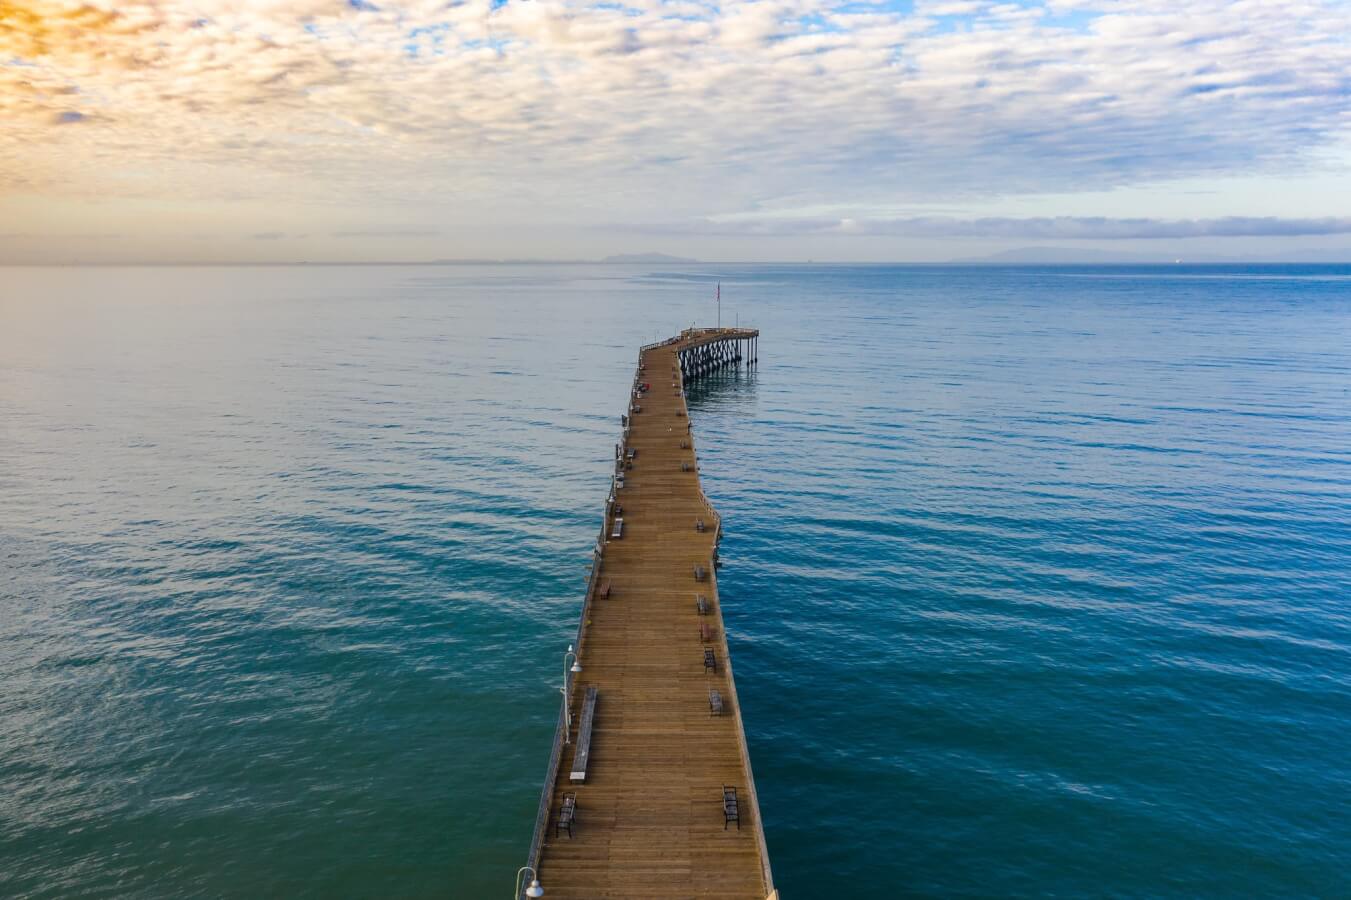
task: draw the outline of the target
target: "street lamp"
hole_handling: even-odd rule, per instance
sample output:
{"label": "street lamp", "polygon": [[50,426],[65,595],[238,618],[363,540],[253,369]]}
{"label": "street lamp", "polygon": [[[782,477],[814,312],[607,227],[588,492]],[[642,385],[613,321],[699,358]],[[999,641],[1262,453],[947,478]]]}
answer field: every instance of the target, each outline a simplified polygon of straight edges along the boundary
{"label": "street lamp", "polygon": [[537,877],[537,874],[533,868],[529,866],[525,866],[517,871],[515,884],[516,890],[513,896],[513,900],[519,900],[521,895],[522,879],[522,874],[529,871],[532,879],[529,886],[525,890],[525,896],[531,898],[539,898],[544,896],[544,891]]}
{"label": "street lamp", "polygon": [[[573,645],[570,645],[564,657],[564,665],[563,684],[560,690],[564,697],[565,719],[565,744],[570,744],[570,734],[571,722],[569,689],[570,685],[569,673],[576,674],[582,671],[577,654],[574,651]],[[569,655],[574,659],[571,668],[567,666]]]}

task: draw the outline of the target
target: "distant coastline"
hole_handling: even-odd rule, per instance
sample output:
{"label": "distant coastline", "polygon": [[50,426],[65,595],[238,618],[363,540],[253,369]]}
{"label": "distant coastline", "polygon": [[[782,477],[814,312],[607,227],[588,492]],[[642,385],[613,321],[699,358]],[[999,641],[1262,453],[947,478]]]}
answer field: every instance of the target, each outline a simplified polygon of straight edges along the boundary
{"label": "distant coastline", "polygon": [[1176,257],[1165,254],[1131,254],[1086,249],[1028,247],[990,255],[935,261],[873,260],[709,260],[656,254],[613,255],[598,259],[485,258],[441,258],[425,260],[203,260],[172,261],[138,260],[106,260],[25,261],[0,259],[0,268],[25,268],[100,267],[105,268],[364,267],[546,266],[644,265],[687,266],[806,266],[829,267],[869,266],[899,267],[1028,266],[1144,266],[1179,265],[1204,266],[1261,265],[1351,265],[1351,250],[1312,251],[1261,258],[1228,257],[1207,255]]}

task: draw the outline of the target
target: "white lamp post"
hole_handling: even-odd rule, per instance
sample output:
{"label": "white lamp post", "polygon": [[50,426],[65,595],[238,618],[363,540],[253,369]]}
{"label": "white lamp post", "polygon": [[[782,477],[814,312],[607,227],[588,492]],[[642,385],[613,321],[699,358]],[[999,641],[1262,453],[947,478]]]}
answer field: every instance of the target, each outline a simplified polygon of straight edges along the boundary
{"label": "white lamp post", "polygon": [[528,871],[532,880],[524,892],[526,897],[533,898],[539,898],[544,896],[544,891],[537,877],[537,874],[533,868],[529,866],[525,866],[518,870],[515,883],[516,890],[513,896],[513,900],[519,900],[521,895],[522,881],[522,874]]}
{"label": "white lamp post", "polygon": [[[576,674],[582,671],[577,654],[574,651],[573,645],[570,645],[564,657],[564,665],[563,684],[560,690],[564,696],[565,718],[565,744],[570,744],[571,715],[570,711],[569,672]],[[568,667],[568,656],[573,658],[572,667]]]}

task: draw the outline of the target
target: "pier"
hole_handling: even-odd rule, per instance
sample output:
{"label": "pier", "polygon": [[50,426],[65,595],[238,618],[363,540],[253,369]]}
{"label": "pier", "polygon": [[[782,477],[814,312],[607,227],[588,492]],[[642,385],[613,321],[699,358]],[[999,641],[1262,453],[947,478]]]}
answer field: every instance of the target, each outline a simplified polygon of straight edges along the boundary
{"label": "pier", "polygon": [[518,874],[518,898],[738,898],[762,900],[775,894],[724,627],[717,578],[720,518],[702,492],[685,394],[686,385],[721,368],[758,361],[758,330],[737,328],[688,329],[672,339],[643,347],[615,450],[615,470],[593,559],[576,640],[563,662],[563,701],[526,866]]}

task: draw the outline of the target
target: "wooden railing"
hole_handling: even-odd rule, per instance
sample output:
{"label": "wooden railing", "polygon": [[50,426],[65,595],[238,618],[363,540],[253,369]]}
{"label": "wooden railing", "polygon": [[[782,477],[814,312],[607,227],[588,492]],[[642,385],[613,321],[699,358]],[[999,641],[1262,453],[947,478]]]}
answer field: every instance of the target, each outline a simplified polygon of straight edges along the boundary
{"label": "wooden railing", "polygon": [[[551,807],[563,750],[569,730],[568,718],[570,697],[574,675],[565,669],[565,684],[549,762],[526,864],[537,875],[544,838],[551,815]],[[746,792],[749,801],[766,890],[771,896],[774,891],[771,871],[739,705],[737,698],[724,626],[719,639],[727,674],[728,691],[736,732],[739,753],[748,781]],[[579,658],[582,653],[590,612],[603,562],[603,550],[608,536],[609,508],[608,503],[596,544],[574,646]],[[698,466],[691,432],[690,449],[695,458],[694,468],[700,503],[714,522],[714,552],[721,537],[721,517],[702,490],[702,483],[698,478]],[[687,340],[688,331],[679,336],[643,346],[639,353],[640,367],[643,352]],[[684,392],[683,376],[677,367],[677,383],[681,392],[681,402],[688,422],[688,406]],[[716,564],[712,559],[709,565],[712,592],[717,596]],[[531,879],[526,879],[516,900],[528,900],[524,892]],[[644,378],[640,368],[635,372],[634,389]],[[612,472],[610,495],[617,497]],[[625,427],[625,445],[629,435]],[[715,331],[719,329],[699,329],[703,331]]]}
{"label": "wooden railing", "polygon": [[[724,625],[718,638],[726,671],[727,692],[735,727],[739,754],[747,779],[746,794],[752,814],[752,823],[759,853],[766,893],[773,896],[775,892],[767,845],[764,834],[757,794],[732,667],[724,620]],[[717,599],[720,615],[722,599],[717,587],[716,568],[716,555],[722,532],[721,516],[703,491],[702,480],[698,478],[698,463],[691,429],[690,450],[695,460],[694,467],[698,489],[698,497],[715,524],[714,537],[714,559],[709,560],[710,584],[713,594]],[[683,377],[677,369],[677,382],[681,390],[681,402],[684,407],[685,417],[689,421],[688,403],[684,393]]]}
{"label": "wooden railing", "polygon": [[[549,764],[541,796],[526,865],[537,874],[544,837],[550,817],[552,800],[563,747],[568,733],[568,718],[570,697],[574,676],[572,672],[565,669],[565,690],[561,699],[560,708]],[[587,584],[584,602],[574,645],[575,652],[580,656],[585,636],[585,629],[603,560],[602,550],[607,534],[607,523],[604,516],[596,546],[593,550],[593,561]],[[524,891],[530,880],[526,879],[521,886],[521,892],[517,900],[527,900]]]}

